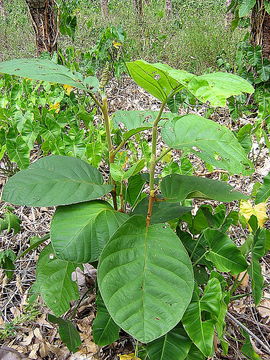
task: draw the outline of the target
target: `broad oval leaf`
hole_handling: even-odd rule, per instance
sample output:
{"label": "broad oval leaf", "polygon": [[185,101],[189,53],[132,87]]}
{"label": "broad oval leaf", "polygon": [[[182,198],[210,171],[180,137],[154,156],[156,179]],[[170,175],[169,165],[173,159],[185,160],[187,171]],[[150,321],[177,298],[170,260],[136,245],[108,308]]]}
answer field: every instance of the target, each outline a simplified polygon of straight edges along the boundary
{"label": "broad oval leaf", "polygon": [[[219,281],[215,278],[211,278],[208,282],[205,288],[204,293],[202,297],[199,296],[199,290],[197,286],[196,286],[192,301],[188,307],[186,311],[182,320],[183,325],[188,335],[194,343],[206,357],[211,356],[213,352],[213,341],[214,337],[215,327],[216,320],[219,314],[220,308],[220,304],[222,297],[222,292],[221,287]],[[207,311],[210,315],[210,318],[204,320],[202,313]]]}
{"label": "broad oval leaf", "polygon": [[150,342],[170,331],[181,319],[192,297],[194,283],[192,266],[187,252],[177,236],[170,228],[160,224],[146,227],[145,218],[140,216],[133,216],[118,229],[104,249],[101,255],[98,270],[98,282],[100,291],[105,304],[115,323],[138,340],[145,343]]}
{"label": "broad oval leaf", "polygon": [[80,263],[86,263],[96,261],[105,245],[121,224],[130,217],[126,214],[115,211],[106,201],[92,201],[66,206],[58,207],[53,218],[51,225],[51,238],[52,244],[57,256],[62,259],[68,261],[72,261]]}
{"label": "broad oval leaf", "polygon": [[0,73],[3,73],[11,75],[15,75],[28,78],[35,80],[45,81],[73,86],[85,91],[89,90],[83,85],[83,81],[82,77],[74,74],[67,68],[64,66],[56,64],[50,60],[44,59],[15,59],[10,61],[0,62]]}
{"label": "broad oval leaf", "polygon": [[192,343],[191,341],[182,327],[178,325],[178,326],[173,329],[162,337],[152,342],[147,345],[147,353],[150,360],[184,360],[187,356],[191,347]]}
{"label": "broad oval leaf", "polygon": [[237,174],[241,173],[246,174],[250,173],[253,168],[253,164],[248,159],[243,148],[241,146],[232,132],[224,126],[221,125],[211,120],[195,115],[187,115],[182,117],[177,117],[172,121],[166,122],[162,129],[162,138],[168,146],[177,149],[185,149],[190,151],[203,160],[212,165],[218,168],[224,169],[231,173]]}
{"label": "broad oval leaf", "polygon": [[119,334],[120,328],[115,323],[111,317],[99,293],[96,299],[97,312],[96,317],[93,323],[92,327],[92,331],[94,342],[99,346],[105,346],[111,344],[119,338]]}
{"label": "broad oval leaf", "polygon": [[240,18],[248,15],[251,10],[255,5],[256,4],[256,0],[242,0],[242,2],[239,9],[239,16]]}
{"label": "broad oval leaf", "polygon": [[40,254],[36,270],[36,280],[35,287],[40,294],[45,303],[53,312],[56,316],[60,316],[70,309],[70,301],[77,300],[79,297],[78,285],[71,277],[73,273],[79,265],[79,264],[69,262],[56,258],[51,244],[46,246]]}
{"label": "broad oval leaf", "polygon": [[[151,220],[151,224],[163,223],[167,221],[175,219],[192,210],[192,207],[185,207],[180,205],[179,202],[174,203],[163,201],[165,200],[160,199],[160,201],[154,201],[153,206]],[[135,208],[132,213],[135,215],[140,215],[147,216],[149,198],[144,198]]]}
{"label": "broad oval leaf", "polygon": [[7,183],[4,187],[2,198],[6,201],[16,205],[37,206],[51,206],[64,205],[82,202],[95,199],[109,193],[112,189],[112,185],[104,185],[102,176],[98,170],[80,159],[64,156],[49,156],[41,159],[30,165],[28,169],[19,172],[9,179]]}
{"label": "broad oval leaf", "polygon": [[141,60],[136,61],[127,63],[127,67],[130,75],[137,84],[147,91],[152,95],[158,99],[163,102],[178,89],[180,90],[183,86],[175,79],[168,75],[168,71],[173,69],[167,65],[156,63],[158,64],[151,64],[145,61]]}
{"label": "broad oval leaf", "polygon": [[218,230],[214,229],[206,229],[203,233],[204,237],[207,242],[209,247],[209,252],[205,255],[206,259],[212,262],[216,267],[219,271],[226,272],[230,272],[234,275],[238,274],[246,270],[248,265],[245,259],[240,250],[230,238],[225,234]]}
{"label": "broad oval leaf", "polygon": [[160,187],[162,193],[166,200],[173,202],[176,201],[182,201],[188,198],[203,198],[215,200],[223,202],[230,202],[236,200],[245,199],[249,198],[247,196],[239,192],[234,190],[230,185],[224,182],[200,177],[175,174],[171,174],[163,178]]}
{"label": "broad oval leaf", "polygon": [[212,106],[226,106],[226,101],[229,97],[239,95],[243,93],[253,93],[254,89],[252,85],[246,80],[236,75],[230,73],[222,72],[216,72],[195,77],[190,81],[187,88],[197,98],[203,102],[209,101]]}

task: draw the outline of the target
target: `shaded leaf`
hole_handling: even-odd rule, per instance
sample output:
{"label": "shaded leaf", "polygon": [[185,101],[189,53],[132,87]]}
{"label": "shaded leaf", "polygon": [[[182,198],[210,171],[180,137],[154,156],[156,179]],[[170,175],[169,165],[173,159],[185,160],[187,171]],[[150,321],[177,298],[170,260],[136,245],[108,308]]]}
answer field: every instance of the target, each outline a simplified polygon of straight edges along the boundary
{"label": "shaded leaf", "polygon": [[10,178],[4,187],[2,199],[6,201],[17,205],[38,206],[47,206],[64,205],[87,201],[103,196],[112,190],[112,186],[103,184],[102,176],[98,170],[80,159],[64,156],[49,156],[41,159],[30,165],[28,169],[19,172]]}
{"label": "shaded leaf", "polygon": [[145,218],[140,216],[133,216],[120,227],[106,245],[101,255],[98,270],[98,282],[100,291],[105,304],[114,321],[123,329],[141,342],[150,342],[170,331],[181,319],[191,299],[194,284],[192,266],[188,255],[179,239],[171,229],[161,224],[146,227]]}
{"label": "shaded leaf", "polygon": [[15,268],[15,264],[14,263],[16,259],[16,255],[14,251],[9,249],[8,250],[4,250],[0,251],[0,268],[4,270],[6,275],[8,279],[12,279],[14,272]]}
{"label": "shaded leaf", "polygon": [[268,175],[264,177],[262,186],[259,189],[256,195],[255,203],[258,204],[264,202],[266,202],[270,196],[270,172]]}

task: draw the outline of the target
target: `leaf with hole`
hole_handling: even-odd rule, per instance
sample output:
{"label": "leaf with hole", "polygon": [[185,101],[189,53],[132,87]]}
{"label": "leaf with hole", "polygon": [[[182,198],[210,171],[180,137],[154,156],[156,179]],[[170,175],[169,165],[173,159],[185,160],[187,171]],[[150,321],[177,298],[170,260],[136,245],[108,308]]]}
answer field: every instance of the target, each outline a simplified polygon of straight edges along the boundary
{"label": "leaf with hole", "polygon": [[136,339],[145,343],[150,342],[162,336],[175,327],[182,317],[192,297],[194,283],[192,266],[188,254],[176,234],[168,227],[163,224],[153,225],[146,228],[145,217],[133,216],[120,227],[112,237],[105,247],[101,255],[98,270],[98,285],[105,304],[115,323]]}
{"label": "leaf with hole", "polygon": [[94,342],[99,346],[105,346],[110,344],[118,340],[120,328],[115,323],[111,317],[99,293],[96,299],[97,313],[92,327],[92,331]]}
{"label": "leaf with hole", "polygon": [[40,159],[32,164],[25,170],[19,172],[9,179],[7,183],[4,187],[2,199],[16,205],[39,206],[51,206],[64,205],[82,202],[98,198],[108,193],[112,190],[112,186],[103,184],[102,176],[98,170],[82,160],[76,158],[64,156],[48,156]]}
{"label": "leaf with hole", "polygon": [[44,248],[40,254],[36,270],[36,280],[35,287],[40,294],[45,303],[53,312],[56,316],[60,316],[70,309],[70,302],[79,298],[78,284],[71,279],[72,273],[81,265],[74,263],[65,261],[57,258],[51,244]]}
{"label": "leaf with hole", "polygon": [[208,253],[205,256],[207,260],[212,262],[219,271],[226,272],[230,272],[234,275],[241,273],[247,269],[248,265],[245,259],[240,250],[230,238],[225,234],[218,230],[214,229],[206,229],[203,233],[204,238],[207,242],[209,249]]}
{"label": "leaf with hole", "polygon": [[106,201],[97,201],[88,202],[65,206],[58,207],[52,220],[51,227],[51,240],[56,256],[64,260],[80,263],[88,263],[98,260],[100,253],[110,238],[123,222],[130,217],[126,214],[115,211]]}
{"label": "leaf with hole", "polygon": [[59,334],[61,339],[71,352],[76,352],[80,346],[82,342],[81,341],[79,332],[70,320],[63,319],[59,317],[57,317],[51,314],[48,314],[48,320],[53,323],[59,325]]}
{"label": "leaf with hole", "polygon": [[67,85],[68,85],[87,91],[87,89],[84,85],[82,76],[76,75],[71,72],[67,67],[60,65],[56,64],[50,60],[44,59],[13,59],[15,60],[5,61],[0,63],[0,73],[19,76],[29,78],[35,80],[45,81]]}
{"label": "leaf with hole", "polygon": [[169,175],[162,179],[160,186],[161,192],[165,199],[171,202],[182,201],[188,198],[200,198],[216,200],[222,202],[230,202],[236,200],[245,199],[249,198],[247,196],[239,192],[234,190],[231,186],[224,182],[201,177],[182,175],[177,174]]}
{"label": "leaf with hole", "polygon": [[[220,310],[220,303],[222,296],[221,286],[218,279],[214,278],[209,280],[204,290],[202,297],[199,294],[199,289],[196,285],[192,301],[186,311],[182,320],[183,325],[188,335],[194,343],[205,356],[211,356],[213,353],[213,343],[215,328],[216,319],[218,318]],[[203,313],[205,312],[210,313],[207,318]]]}
{"label": "leaf with hole", "polygon": [[229,172],[235,174],[250,174],[253,169],[253,165],[246,155],[244,150],[238,142],[233,133],[225,127],[211,120],[195,115],[185,115],[187,116],[177,117],[172,121],[166,122],[162,129],[162,137],[165,143],[170,147],[177,149],[188,150],[206,162],[218,168],[227,170]]}

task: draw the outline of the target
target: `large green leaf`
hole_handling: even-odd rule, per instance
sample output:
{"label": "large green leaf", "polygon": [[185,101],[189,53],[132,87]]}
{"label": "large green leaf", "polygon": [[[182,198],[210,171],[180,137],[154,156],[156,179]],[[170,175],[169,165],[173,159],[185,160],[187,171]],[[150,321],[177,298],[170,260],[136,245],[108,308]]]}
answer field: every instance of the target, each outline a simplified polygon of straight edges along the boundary
{"label": "large green leaf", "polygon": [[39,257],[36,270],[36,287],[46,305],[51,309],[56,316],[60,316],[70,309],[70,301],[77,300],[79,297],[79,293],[77,283],[72,280],[71,276],[78,266],[78,264],[69,262],[56,258],[55,254],[51,245],[51,244],[44,248]]}
{"label": "large green leaf", "polygon": [[[173,69],[167,65],[162,64],[158,63],[154,64],[147,63],[146,61],[140,60],[136,61],[127,63],[127,67],[131,76],[136,83],[162,102],[166,101],[170,95],[172,95],[177,91],[183,88],[183,84],[188,78],[195,76],[184,71],[176,70]],[[176,76],[173,77],[169,75],[169,71],[173,70],[178,73],[179,79],[176,80]],[[182,81],[180,82],[180,78]]]}
{"label": "large green leaf", "polygon": [[230,97],[234,95],[240,95],[243,93],[253,93],[254,89],[250,83],[246,80],[236,75],[228,73],[222,72],[216,72],[195,77],[190,81],[187,87],[189,91],[201,101],[204,102],[209,101],[212,106],[226,106],[226,100]]}
{"label": "large green leaf", "polygon": [[207,241],[209,248],[209,252],[205,255],[206,259],[212,262],[216,267],[219,271],[226,272],[230,272],[234,275],[246,270],[248,265],[245,259],[240,250],[228,236],[220,231],[215,229],[206,229],[203,234],[206,241]]}
{"label": "large green leaf", "polygon": [[96,317],[93,323],[92,332],[95,344],[101,346],[105,346],[110,344],[116,341],[119,337],[119,333],[120,329],[118,325],[116,325],[105,306],[100,294],[98,294],[96,300],[97,312]]}
{"label": "large green leaf", "polygon": [[[200,350],[205,356],[211,356],[213,352],[213,343],[215,327],[216,320],[219,315],[220,309],[220,302],[222,297],[222,293],[220,284],[218,279],[214,278],[209,280],[205,288],[204,293],[202,297],[199,296],[199,290],[196,286],[192,301],[188,307],[186,311],[182,320],[183,325],[188,335],[194,343]],[[210,313],[210,318],[204,319],[203,312],[207,312]]]}
{"label": "large green leaf", "polygon": [[185,360],[204,360],[206,359],[202,352],[193,344],[192,345],[188,354],[188,355]]}
{"label": "large green leaf", "polygon": [[143,189],[146,182],[146,180],[141,174],[137,174],[137,175],[131,177],[128,181],[128,185],[126,189],[125,197],[127,202],[132,206],[133,206],[141,200],[146,194],[141,192]]}
{"label": "large green leaf", "polygon": [[270,173],[267,173],[269,174],[264,177],[262,186],[259,189],[256,195],[255,203],[258,204],[262,202],[263,202],[267,201],[270,196]]}
{"label": "large green leaf", "polygon": [[64,156],[49,156],[41,159],[30,165],[28,169],[19,172],[9,179],[3,190],[3,200],[17,205],[38,206],[49,206],[64,205],[87,201],[103,196],[112,190],[112,186],[103,184],[102,176],[98,170],[80,159]]}
{"label": "large green leaf", "polygon": [[21,136],[15,136],[14,138],[8,137],[6,143],[6,150],[11,161],[17,163],[17,164],[20,169],[24,169],[28,167],[30,163],[30,149],[27,144]]}
{"label": "large green leaf", "polygon": [[81,344],[81,341],[80,336],[78,331],[71,321],[69,320],[65,320],[61,318],[55,316],[51,314],[48,314],[48,320],[51,322],[59,325],[59,334],[63,342],[68,348],[71,352],[76,352]]}
{"label": "large green leaf", "polygon": [[72,261],[80,263],[86,263],[96,261],[105,245],[121,224],[129,218],[127,214],[116,212],[106,201],[92,201],[66,206],[58,207],[53,218],[51,226],[51,238],[52,244],[57,256],[62,259],[68,261]]}
{"label": "large green leaf", "polygon": [[150,360],[185,360],[192,345],[191,341],[181,326],[178,326],[173,329],[162,337],[152,342],[147,345],[147,353]]}
{"label": "large green leaf", "polygon": [[251,10],[255,5],[256,4],[256,0],[242,0],[242,2],[239,9],[239,17],[243,17],[248,15]]}
{"label": "large green leaf", "polygon": [[265,229],[258,229],[254,236],[252,245],[251,250],[251,261],[248,270],[248,272],[251,278],[252,288],[252,294],[254,299],[255,305],[259,304],[261,300],[263,292],[262,290],[264,285],[264,277],[263,277],[260,263],[260,259],[264,256],[269,249],[269,231]]}
{"label": "large green leaf", "polygon": [[232,173],[237,174],[241,173],[245,174],[250,172],[253,167],[252,163],[248,159],[244,150],[241,146],[232,132],[224,126],[221,125],[211,120],[195,115],[187,115],[182,117],[177,117],[172,121],[166,122],[162,129],[162,135],[163,139],[168,146],[177,149],[183,149],[188,150],[195,154],[203,160],[212,165],[218,168],[224,169]]}
{"label": "large green leaf", "polygon": [[153,225],[146,227],[145,218],[140,216],[133,216],[120,227],[106,245],[101,255],[98,270],[98,282],[100,291],[105,304],[115,323],[138,340],[145,343],[150,342],[170,331],[181,319],[191,299],[194,285],[192,266],[188,255],[176,234],[168,227],[163,224]]}
{"label": "large green leaf", "polygon": [[[151,224],[163,223],[170,220],[175,219],[192,210],[192,207],[185,207],[180,205],[179,202],[175,203],[168,202],[160,200],[161,201],[155,201],[153,204],[152,214],[151,219]],[[149,198],[144,198],[135,208],[133,211],[134,216],[135,215],[142,215],[146,217],[147,215]]]}
{"label": "large green leaf", "polygon": [[182,201],[188,198],[203,198],[215,200],[223,202],[230,202],[236,200],[245,199],[249,199],[246,195],[234,190],[231,186],[224,182],[219,181],[200,177],[175,174],[171,174],[163,178],[160,186],[163,196],[169,201]]}
{"label": "large green leaf", "polygon": [[79,89],[87,91],[87,88],[83,85],[83,81],[82,76],[76,75],[72,73],[69,69],[64,66],[56,64],[50,60],[42,59],[15,59],[10,61],[0,62],[0,73],[19,76],[29,78],[36,80],[46,81],[54,83],[64,84],[79,88]]}

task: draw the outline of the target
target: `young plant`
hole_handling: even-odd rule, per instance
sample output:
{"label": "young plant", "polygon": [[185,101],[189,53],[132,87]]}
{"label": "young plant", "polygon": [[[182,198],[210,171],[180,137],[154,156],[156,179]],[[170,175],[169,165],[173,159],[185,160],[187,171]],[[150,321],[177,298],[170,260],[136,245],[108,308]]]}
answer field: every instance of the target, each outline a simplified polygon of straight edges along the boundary
{"label": "young plant", "polygon": [[[94,77],[86,78],[50,61],[33,59],[29,60],[14,60],[0,64],[0,72],[46,81],[69,85],[87,93],[93,99],[103,118],[107,145],[107,161],[110,171],[108,179],[105,184],[100,171],[81,159],[64,156],[48,156],[38,160],[9,179],[3,190],[3,200],[17,205],[38,206],[57,206],[51,225],[50,237],[51,241],[41,252],[37,266],[36,290],[55,315],[52,320],[60,325],[65,336],[63,320],[58,318],[70,309],[70,302],[79,298],[78,286],[71,278],[71,274],[85,263],[98,263],[97,274],[97,315],[93,327],[94,340],[100,347],[118,340],[120,328],[145,345],[144,359],[205,359],[213,354],[215,331],[225,353],[228,347],[224,338],[224,320],[231,295],[228,285],[220,272],[226,272],[237,277],[249,267],[245,257],[226,233],[234,218],[226,213],[225,206],[213,212],[209,207],[201,209],[193,220],[189,207],[183,206],[186,199],[200,198],[226,202],[248,198],[224,182],[199,177],[176,174],[166,176],[159,182],[156,176],[156,165],[172,148],[193,154],[212,166],[236,174],[251,174],[253,166],[235,137],[226,127],[196,115],[179,116],[173,113],[164,111],[169,100],[180,91],[187,90],[199,100],[215,106],[225,106],[227,97],[245,92],[252,93],[254,89],[248,82],[235,75],[224,73],[215,73],[198,76],[160,64],[150,64],[141,60],[127,63],[128,71],[137,84],[161,101],[160,111],[118,111],[110,117],[105,89],[106,83],[106,71],[100,82]],[[147,129],[152,131],[151,158],[146,174],[140,174],[146,163],[144,157],[132,165],[126,160],[123,165],[123,149],[135,135]],[[158,154],[157,145],[159,132],[164,142],[164,149]],[[79,345],[79,341],[72,343],[62,336],[74,352]],[[181,221],[187,222],[190,231],[183,231]],[[148,182],[149,188],[146,198],[142,193]],[[265,236],[259,236],[266,252]],[[254,251],[252,245],[247,252]]]}

